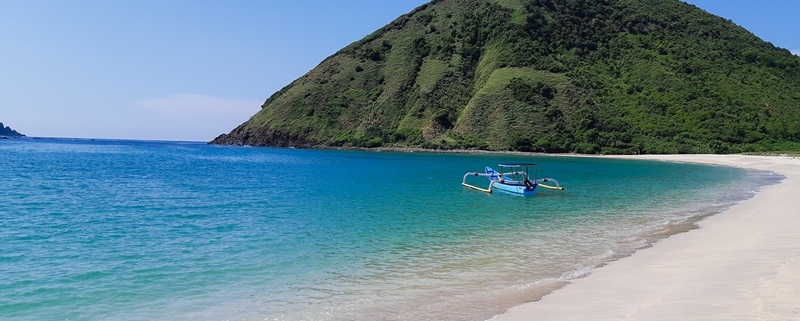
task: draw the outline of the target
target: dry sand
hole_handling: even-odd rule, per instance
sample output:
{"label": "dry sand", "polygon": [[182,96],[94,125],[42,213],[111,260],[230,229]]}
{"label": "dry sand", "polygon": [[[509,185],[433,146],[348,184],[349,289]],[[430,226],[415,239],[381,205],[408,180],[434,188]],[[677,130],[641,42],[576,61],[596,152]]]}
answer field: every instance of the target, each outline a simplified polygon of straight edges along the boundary
{"label": "dry sand", "polygon": [[552,320],[727,320],[800,320],[800,159],[779,156],[705,155],[669,155],[665,156],[632,156],[628,158],[714,164],[773,171],[788,177],[779,184],[765,187],[755,197],[735,205],[729,209],[699,222],[700,228],[686,233],[674,235],[632,255],[595,270],[587,277],[576,280],[538,301],[512,308],[491,321]]}

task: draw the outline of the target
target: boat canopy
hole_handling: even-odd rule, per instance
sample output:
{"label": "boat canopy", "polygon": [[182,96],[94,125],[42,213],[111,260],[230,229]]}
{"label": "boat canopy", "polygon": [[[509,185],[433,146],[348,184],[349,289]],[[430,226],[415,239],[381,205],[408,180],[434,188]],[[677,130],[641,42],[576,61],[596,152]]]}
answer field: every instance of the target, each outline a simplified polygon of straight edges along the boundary
{"label": "boat canopy", "polygon": [[530,163],[508,163],[504,164],[499,164],[500,167],[513,167],[530,166],[537,166],[540,164]]}

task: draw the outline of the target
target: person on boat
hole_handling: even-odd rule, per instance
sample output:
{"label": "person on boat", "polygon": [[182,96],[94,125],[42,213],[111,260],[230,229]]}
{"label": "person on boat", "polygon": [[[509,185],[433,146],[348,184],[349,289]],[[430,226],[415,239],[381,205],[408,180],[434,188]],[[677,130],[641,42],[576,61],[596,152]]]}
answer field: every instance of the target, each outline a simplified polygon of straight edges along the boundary
{"label": "person on boat", "polygon": [[534,186],[532,182],[527,178],[525,178],[524,182],[528,190],[532,190]]}

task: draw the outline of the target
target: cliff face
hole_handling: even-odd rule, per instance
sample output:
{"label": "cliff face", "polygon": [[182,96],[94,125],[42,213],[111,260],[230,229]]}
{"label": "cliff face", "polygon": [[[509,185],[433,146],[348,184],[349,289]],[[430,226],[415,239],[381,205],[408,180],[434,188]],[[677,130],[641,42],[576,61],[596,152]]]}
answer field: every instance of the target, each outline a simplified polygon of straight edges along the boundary
{"label": "cliff face", "polygon": [[11,137],[23,137],[26,136],[6,126],[1,122],[0,123],[0,136]]}
{"label": "cliff face", "polygon": [[220,136],[210,143],[261,146],[349,146],[360,147],[395,146],[590,153],[717,153],[800,148],[800,59],[787,50],[774,47],[734,24],[677,0],[444,0],[426,4],[324,60],[316,68],[269,97],[257,114],[231,132]]}

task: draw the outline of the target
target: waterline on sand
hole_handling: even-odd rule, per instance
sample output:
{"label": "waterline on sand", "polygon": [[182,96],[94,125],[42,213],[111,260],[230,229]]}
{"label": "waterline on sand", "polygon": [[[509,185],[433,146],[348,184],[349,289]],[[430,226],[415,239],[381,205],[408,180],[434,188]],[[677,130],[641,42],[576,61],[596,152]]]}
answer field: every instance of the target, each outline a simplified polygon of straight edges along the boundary
{"label": "waterline on sand", "polygon": [[[0,143],[0,177],[9,190],[1,195],[0,228],[0,276],[0,312],[10,320],[72,319],[181,320],[212,319],[251,320],[485,320],[517,304],[532,301],[574,279],[594,272],[596,267],[625,256],[697,218],[712,214],[751,195],[759,186],[774,183],[774,177],[762,172],[731,168],[628,160],[527,155],[475,155],[219,147],[188,143],[68,140],[31,140]],[[539,175],[558,179],[567,191],[542,191],[533,197],[481,193],[459,186],[464,172],[511,161],[541,163]]]}

